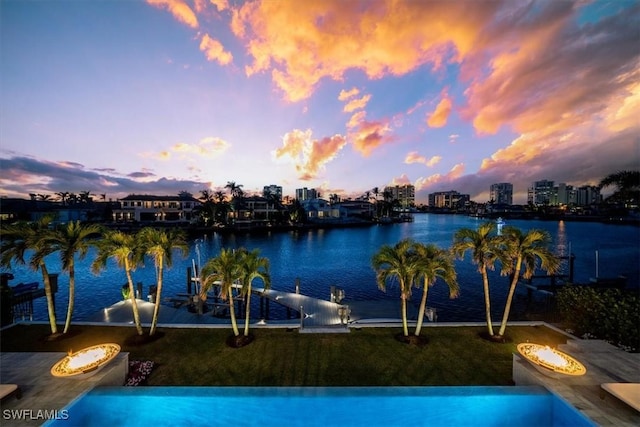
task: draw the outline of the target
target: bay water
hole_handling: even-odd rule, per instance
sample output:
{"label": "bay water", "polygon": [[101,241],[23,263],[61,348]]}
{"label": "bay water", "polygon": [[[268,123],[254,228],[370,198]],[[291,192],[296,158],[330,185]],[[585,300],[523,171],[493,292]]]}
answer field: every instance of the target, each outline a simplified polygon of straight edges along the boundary
{"label": "bay water", "polygon": [[[195,264],[203,265],[209,258],[216,256],[222,248],[260,249],[260,255],[269,259],[272,289],[293,292],[298,278],[302,294],[329,300],[331,286],[345,290],[345,304],[357,301],[399,301],[398,285],[390,284],[384,292],[378,289],[371,263],[372,258],[382,245],[393,245],[405,237],[449,249],[456,231],[462,228],[476,228],[485,220],[459,215],[415,214],[413,222],[365,227],[250,233],[242,232],[205,234],[190,241],[190,255],[184,258],[176,251],[171,268],[165,269],[163,299],[187,291],[187,268]],[[574,282],[585,283],[594,277],[627,276],[629,287],[637,288],[640,281],[640,227],[592,222],[510,220],[507,224],[524,230],[541,229],[548,231],[552,237],[552,251],[561,256],[575,254]],[[76,259],[76,296],[74,320],[84,320],[102,309],[122,300],[121,288],[126,282],[125,272],[110,260],[106,269],[95,275],[90,268],[96,252],[93,248],[84,259]],[[447,286],[439,281],[430,289],[428,305],[437,309],[438,321],[484,321],[484,303],[481,277],[468,254],[464,259],[455,261],[461,296],[449,300]],[[59,273],[59,292],[55,295],[59,321],[64,321],[68,296],[68,274],[61,271],[59,257],[54,254],[46,259],[50,273]],[[499,268],[490,274],[491,299],[494,316],[498,319],[504,307],[509,280],[499,275]],[[142,282],[144,298],[155,281],[155,271],[152,259],[147,259],[145,266],[133,271],[134,282]],[[10,284],[41,282],[41,275],[24,266],[14,265],[10,271],[14,276]],[[45,297],[34,301],[34,320],[47,320]],[[527,287],[519,286],[515,297],[522,305],[528,296]],[[414,304],[419,303],[420,291],[416,290],[412,298]],[[253,286],[263,286],[257,280]],[[568,263],[563,268],[568,273]]]}

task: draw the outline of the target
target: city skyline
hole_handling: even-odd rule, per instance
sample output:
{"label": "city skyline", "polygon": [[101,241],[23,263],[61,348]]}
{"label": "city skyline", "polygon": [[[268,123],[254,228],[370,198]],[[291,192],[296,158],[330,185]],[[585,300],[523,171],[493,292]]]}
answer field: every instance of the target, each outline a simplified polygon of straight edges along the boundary
{"label": "city skyline", "polygon": [[27,197],[29,193],[90,192],[116,199],[131,194],[172,194],[222,189],[232,180],[249,193],[260,193],[264,185],[279,184],[289,196],[302,187],[354,198],[375,187],[413,184],[416,204],[426,203],[429,193],[452,190],[470,194],[472,200],[487,201],[492,183],[513,183],[513,204],[525,204],[530,184],[545,178],[575,186],[595,185],[608,174],[640,167],[640,122],[636,118],[640,104],[640,51],[637,44],[640,3],[633,1],[560,2],[535,0],[530,2],[496,1],[426,2],[357,1],[262,2],[151,0],[144,2],[0,2],[0,197]]}

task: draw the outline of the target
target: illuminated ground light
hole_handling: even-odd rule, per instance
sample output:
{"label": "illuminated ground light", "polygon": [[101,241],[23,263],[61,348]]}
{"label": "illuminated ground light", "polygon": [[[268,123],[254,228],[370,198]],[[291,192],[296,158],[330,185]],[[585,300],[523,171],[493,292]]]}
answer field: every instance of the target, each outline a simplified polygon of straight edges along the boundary
{"label": "illuminated ground light", "polygon": [[77,352],[69,354],[55,364],[51,369],[51,374],[56,377],[76,377],[81,375],[88,376],[94,373],[118,355],[120,351],[120,345],[112,343],[106,343],[88,347]]}
{"label": "illuminated ground light", "polygon": [[550,372],[556,374],[574,376],[580,376],[585,374],[586,370],[585,366],[574,358],[558,350],[542,345],[530,343],[522,343],[517,346],[517,351],[540,371],[546,374]]}

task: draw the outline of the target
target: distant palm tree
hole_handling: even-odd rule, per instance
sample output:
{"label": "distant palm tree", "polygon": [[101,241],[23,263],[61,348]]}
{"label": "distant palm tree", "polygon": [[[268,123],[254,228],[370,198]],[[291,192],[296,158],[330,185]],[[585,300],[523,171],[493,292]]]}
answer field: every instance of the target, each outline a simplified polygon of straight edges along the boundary
{"label": "distant palm tree", "polygon": [[222,248],[218,256],[207,261],[203,267],[200,274],[201,286],[201,291],[200,296],[202,300],[206,300],[207,292],[215,286],[221,286],[220,296],[222,300],[229,302],[230,313],[233,332],[235,337],[239,336],[239,332],[236,319],[233,297],[233,293],[234,287],[237,281],[242,275],[239,260],[238,253],[231,249],[226,249]]}
{"label": "distant palm tree", "polygon": [[225,200],[225,196],[224,192],[217,190],[214,194],[214,198],[217,203],[223,203]]}
{"label": "distant palm tree", "polygon": [[26,264],[25,255],[28,250],[33,250],[29,265],[34,271],[41,270],[47,305],[50,326],[52,335],[57,334],[57,327],[53,294],[50,282],[50,277],[44,259],[52,250],[51,246],[46,243],[45,235],[49,230],[48,228],[54,218],[51,214],[33,222],[22,222],[8,225],[3,223],[0,229],[0,265],[6,268],[10,268],[13,260],[20,264]]}
{"label": "distant palm tree", "polygon": [[229,181],[225,187],[229,189],[230,195],[235,198],[238,197],[238,198],[242,197],[244,193],[242,189],[243,185],[241,184],[237,184],[233,181]]}
{"label": "distant palm tree", "polygon": [[173,249],[179,249],[185,257],[189,254],[189,248],[185,236],[182,230],[171,228],[173,229],[164,230],[148,227],[146,227],[139,232],[137,236],[139,243],[143,248],[145,252],[153,258],[156,271],[157,285],[157,290],[153,315],[149,335],[154,336],[156,329],[162,292],[163,282],[163,272],[165,264],[169,269],[172,265],[173,255]]}
{"label": "distant palm tree", "polygon": [[551,241],[551,238],[548,232],[541,230],[533,229],[523,233],[519,228],[508,226],[503,228],[502,233],[502,237],[509,261],[503,271],[513,275],[510,286],[502,320],[498,335],[504,337],[513,297],[521,272],[522,265],[524,264],[525,269],[522,275],[525,279],[531,278],[536,270],[537,261],[540,260],[541,268],[549,274],[553,274],[558,270],[560,263],[559,258],[552,253],[548,248]]}
{"label": "distant palm tree", "polygon": [[74,308],[75,288],[75,257],[78,253],[81,260],[85,257],[90,247],[95,242],[94,238],[100,235],[102,228],[96,224],[85,225],[78,221],[72,221],[65,226],[57,228],[45,234],[43,245],[51,245],[52,253],[59,252],[62,268],[62,270],[69,273],[69,298],[67,314],[63,333],[67,333],[69,329]]}
{"label": "distant palm tree", "polygon": [[142,327],[131,273],[137,266],[142,264],[143,253],[136,239],[135,235],[124,233],[121,231],[110,230],[105,232],[102,238],[96,242],[98,252],[96,257],[92,264],[92,270],[95,274],[104,269],[109,258],[114,258],[118,266],[124,269],[127,279],[129,290],[129,297],[131,301],[134,320],[134,322],[138,335],[143,335],[143,331]]}
{"label": "distant palm tree", "polygon": [[246,299],[245,306],[245,321],[244,336],[249,337],[250,303],[252,288],[252,283],[254,279],[261,279],[264,284],[264,289],[269,289],[271,284],[269,272],[269,262],[268,258],[260,257],[260,251],[256,249],[249,251],[243,248],[239,250],[239,259],[241,274],[242,293]]}
{"label": "distant palm tree", "polygon": [[92,202],[92,195],[90,191],[81,191],[79,195],[80,202],[82,202],[87,203]]}
{"label": "distant palm tree", "polygon": [[59,198],[63,206],[66,205],[67,200],[69,195],[69,192],[57,192],[56,194]]}
{"label": "distant palm tree", "polygon": [[387,245],[383,245],[373,257],[372,262],[373,267],[376,272],[376,279],[378,287],[381,291],[386,291],[387,282],[398,282],[400,290],[401,308],[401,314],[403,326],[403,333],[406,338],[409,335],[407,317],[407,300],[411,295],[411,288],[418,272],[412,249],[414,242],[410,239],[404,239],[393,246]]}
{"label": "distant palm tree", "polygon": [[[435,245],[431,244],[414,243],[413,248],[415,252],[417,267],[417,275],[423,279],[422,284],[423,291],[414,335],[419,337],[423,322],[429,287],[434,285],[438,278],[442,279],[449,287],[450,298],[458,297],[459,287],[452,257],[450,252],[439,248]],[[416,281],[415,285],[420,288],[420,282]]]}
{"label": "distant palm tree", "polygon": [[454,242],[452,248],[454,254],[459,258],[463,258],[466,251],[471,251],[471,261],[478,266],[478,272],[482,275],[484,295],[487,329],[490,336],[494,337],[491,315],[489,284],[487,269],[494,269],[495,262],[503,256],[501,245],[501,241],[497,235],[493,234],[496,228],[494,222],[488,222],[481,225],[475,230],[464,228],[457,231],[454,236]]}

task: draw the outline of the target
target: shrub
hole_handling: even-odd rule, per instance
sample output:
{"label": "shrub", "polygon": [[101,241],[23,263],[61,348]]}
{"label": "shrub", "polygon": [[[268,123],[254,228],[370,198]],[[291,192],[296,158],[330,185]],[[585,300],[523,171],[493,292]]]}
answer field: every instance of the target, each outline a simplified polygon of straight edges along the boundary
{"label": "shrub", "polygon": [[618,289],[599,289],[583,286],[568,286],[557,292],[557,305],[565,327],[572,330],[575,335],[593,337],[604,340],[630,351],[638,352],[640,348],[640,300],[637,293],[625,292]]}

